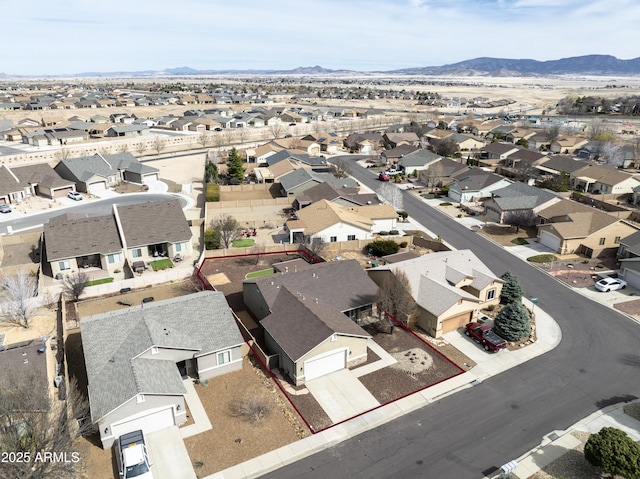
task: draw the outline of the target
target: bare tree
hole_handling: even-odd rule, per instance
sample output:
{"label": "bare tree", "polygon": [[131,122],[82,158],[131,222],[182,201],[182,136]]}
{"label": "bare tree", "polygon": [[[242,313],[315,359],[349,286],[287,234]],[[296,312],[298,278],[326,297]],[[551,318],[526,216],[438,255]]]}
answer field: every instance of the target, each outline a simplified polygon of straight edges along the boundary
{"label": "bare tree", "polygon": [[521,179],[525,182],[529,179],[534,171],[534,166],[533,162],[525,160],[520,160],[515,164],[513,169],[516,176]]}
{"label": "bare tree", "polygon": [[118,150],[122,153],[125,153],[129,151],[129,145],[127,142],[120,144],[120,149]]}
{"label": "bare tree", "polygon": [[210,137],[207,133],[203,132],[198,135],[198,142],[203,148],[209,145],[210,141]]}
{"label": "bare tree", "polygon": [[87,274],[81,271],[66,276],[63,280],[62,285],[63,291],[67,297],[77,302],[80,296],[89,283],[89,278]]}
{"label": "bare tree", "polygon": [[394,207],[397,211],[404,209],[403,202],[403,196],[401,190],[389,182],[383,182],[376,192],[379,197],[385,202],[389,204]]}
{"label": "bare tree", "polygon": [[437,187],[441,185],[443,179],[445,174],[444,169],[440,161],[436,161],[428,166],[427,169],[420,171],[419,176],[420,181],[426,185],[432,191]]}
{"label": "bare tree", "polygon": [[242,228],[240,224],[236,219],[229,215],[222,215],[210,223],[210,229],[218,232],[220,236],[220,240],[225,248],[229,248],[232,244],[232,242],[240,237],[242,233]]}
{"label": "bare tree", "polygon": [[409,281],[407,275],[402,271],[397,271],[386,279],[380,287],[378,293],[376,300],[380,314],[385,311],[390,314],[398,320],[406,324],[411,316],[417,311],[417,304],[412,295]]}
{"label": "bare tree", "polygon": [[551,143],[555,142],[559,137],[563,126],[559,123],[550,123],[545,129],[544,127],[544,132],[546,136],[548,142]]}
{"label": "bare tree", "polygon": [[304,243],[307,249],[316,257],[320,259],[324,259],[323,256],[326,252],[328,245],[323,237],[304,235]]}
{"label": "bare tree", "polygon": [[238,128],[237,130],[236,128],[236,133],[239,140],[240,144],[243,144],[247,138],[248,132],[246,128]]}
{"label": "bare tree", "polygon": [[101,156],[106,156],[110,154],[111,150],[111,146],[107,145],[108,146],[102,146],[99,148],[99,152]]}
{"label": "bare tree", "polygon": [[458,151],[458,143],[454,139],[450,138],[446,138],[438,141],[435,145],[434,152],[440,156],[451,157]]}
{"label": "bare tree", "polygon": [[592,140],[597,139],[603,135],[612,134],[610,126],[603,120],[599,119],[600,120],[595,120],[590,123],[587,129],[589,139]]}
{"label": "bare tree", "polygon": [[531,210],[519,210],[511,212],[505,217],[504,222],[509,225],[515,228],[517,233],[521,227],[533,227],[536,223],[536,214]]}
{"label": "bare tree", "polygon": [[[23,374],[10,374],[7,378],[0,381],[0,421],[2,425],[2,433],[0,437],[0,450],[20,453],[23,460],[5,461],[2,465],[2,477],[29,479],[44,479],[55,477],[64,479],[78,477],[77,468],[81,459],[75,445],[75,440],[79,434],[92,430],[91,423],[88,419],[89,411],[88,402],[73,381],[66,389],[64,381],[59,392],[63,400],[55,401],[50,396],[46,379],[34,372]],[[63,460],[53,460],[44,454],[64,454]]]}
{"label": "bare tree", "polygon": [[600,146],[601,154],[600,158],[604,163],[619,167],[623,166],[623,162],[624,162],[622,146],[616,143],[612,142],[605,142]]}
{"label": "bare tree", "polygon": [[71,153],[69,149],[65,147],[62,147],[60,151],[54,155],[61,161],[69,159],[71,155]]}
{"label": "bare tree", "polygon": [[143,142],[139,142],[134,145],[136,152],[140,155],[141,155],[146,151],[146,147],[144,143]]}
{"label": "bare tree", "polygon": [[223,131],[223,135],[224,139],[226,145],[231,145],[235,142],[236,136],[236,131],[232,129],[228,128]]}
{"label": "bare tree", "polygon": [[333,164],[334,175],[338,178],[345,178],[351,176],[351,171],[347,160],[343,157],[339,157],[331,161]]}
{"label": "bare tree", "polygon": [[274,138],[277,138],[281,136],[284,130],[285,129],[283,124],[279,121],[274,121],[276,122],[272,122],[269,126],[269,129]]}
{"label": "bare tree", "polygon": [[214,145],[218,150],[221,148],[225,141],[225,137],[223,133],[221,132],[216,132],[213,139]]}
{"label": "bare tree", "polygon": [[158,135],[157,134],[154,140],[153,147],[156,152],[157,156],[158,155],[165,149],[166,145],[166,141],[163,139]]}
{"label": "bare tree", "polygon": [[43,307],[41,298],[38,298],[38,290],[36,276],[29,272],[24,268],[20,268],[16,273],[12,274],[3,273],[0,277],[0,290],[4,297],[0,309],[3,319],[7,322],[20,325],[25,328],[29,328],[29,321]]}

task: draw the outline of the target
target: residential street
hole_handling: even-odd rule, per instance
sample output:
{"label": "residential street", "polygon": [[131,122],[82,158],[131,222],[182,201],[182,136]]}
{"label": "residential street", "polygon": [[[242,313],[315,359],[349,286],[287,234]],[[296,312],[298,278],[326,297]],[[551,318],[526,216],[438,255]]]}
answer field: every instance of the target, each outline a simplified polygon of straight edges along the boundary
{"label": "residential street", "polygon": [[[592,302],[452,219],[428,207],[409,193],[405,193],[404,206],[409,215],[457,249],[471,249],[498,276],[509,270],[519,277],[527,296],[540,298],[539,305],[556,320],[562,329],[563,339],[558,347],[546,354],[396,420],[265,476],[276,478],[341,478],[345,477],[380,478],[400,477],[479,478],[538,445],[544,436],[555,430],[563,429],[605,406],[640,396],[640,385],[637,379],[640,357],[637,352],[639,329],[635,322],[605,306]],[[350,160],[352,175],[361,183],[375,190],[379,186],[375,175]]]}

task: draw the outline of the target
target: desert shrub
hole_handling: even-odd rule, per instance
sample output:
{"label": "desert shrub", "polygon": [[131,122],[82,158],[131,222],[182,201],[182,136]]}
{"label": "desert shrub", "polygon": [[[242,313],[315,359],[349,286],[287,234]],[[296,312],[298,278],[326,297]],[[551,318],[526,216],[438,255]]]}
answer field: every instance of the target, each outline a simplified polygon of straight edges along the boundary
{"label": "desert shrub", "polygon": [[404,241],[400,243],[399,244],[400,248],[406,248],[408,246],[408,242]]}
{"label": "desert shrub", "polygon": [[249,395],[241,398],[229,404],[230,414],[235,417],[240,417],[250,421],[251,422],[255,422],[267,416],[269,412],[269,407],[268,402],[264,397]]}
{"label": "desert shrub", "polygon": [[623,431],[612,427],[603,427],[599,432],[590,436],[584,447],[584,455],[588,462],[602,470],[605,474],[619,476],[630,479],[640,477],[640,446]]}

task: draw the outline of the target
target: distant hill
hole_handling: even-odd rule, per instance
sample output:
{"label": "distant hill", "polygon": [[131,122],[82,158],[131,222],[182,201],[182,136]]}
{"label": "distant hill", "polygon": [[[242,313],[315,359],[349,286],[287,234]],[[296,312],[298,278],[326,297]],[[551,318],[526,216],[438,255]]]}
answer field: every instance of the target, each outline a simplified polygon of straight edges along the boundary
{"label": "distant hill", "polygon": [[573,74],[592,75],[635,75],[640,74],[640,58],[628,60],[621,60],[611,55],[587,55],[547,61],[540,61],[529,59],[508,59],[485,57],[478,58],[441,66],[424,67],[395,70],[387,73],[397,73],[411,75],[445,75],[468,76],[540,76]]}
{"label": "distant hill", "polygon": [[[555,60],[541,61],[530,59],[511,59],[483,57],[445,65],[408,68],[388,71],[367,72],[343,69],[339,70],[328,69],[318,65],[314,66],[300,67],[291,70],[245,69],[198,70],[187,66],[166,69],[160,71],[110,72],[86,72],[69,75],[76,77],[159,77],[238,74],[245,75],[347,75],[373,73],[378,74],[452,76],[539,76],[562,75],[592,75],[596,76],[617,75],[640,75],[640,57],[629,60],[621,60],[611,55],[586,55]],[[22,77],[19,75],[8,75],[0,72],[0,78],[13,77]]]}

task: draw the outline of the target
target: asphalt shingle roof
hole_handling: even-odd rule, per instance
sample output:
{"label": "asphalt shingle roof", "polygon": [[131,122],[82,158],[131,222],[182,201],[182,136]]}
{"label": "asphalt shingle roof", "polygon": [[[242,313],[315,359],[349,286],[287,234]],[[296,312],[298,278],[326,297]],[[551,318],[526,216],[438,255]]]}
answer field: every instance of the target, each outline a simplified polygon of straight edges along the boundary
{"label": "asphalt shingle roof", "polygon": [[128,248],[166,242],[176,243],[189,241],[193,237],[179,200],[172,200],[125,205],[117,205],[116,207],[124,235],[126,244]]}
{"label": "asphalt shingle roof", "polygon": [[157,302],[138,307],[82,318],[80,326],[89,387],[89,395],[92,418],[97,421],[138,394],[156,394],[181,395],[186,393],[175,362],[138,357],[153,346],[182,349],[192,352],[193,358],[240,345],[243,340],[224,295],[220,292],[207,291]]}

